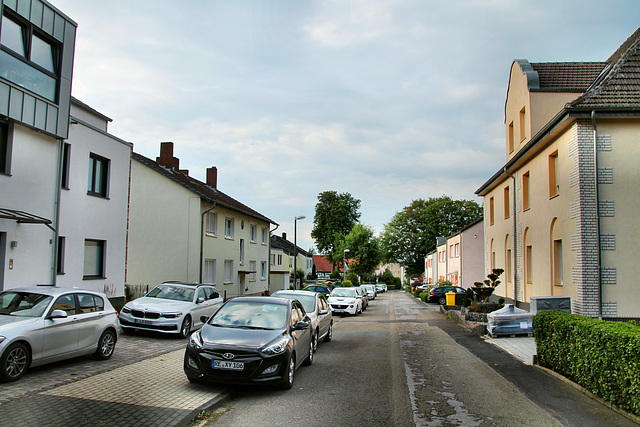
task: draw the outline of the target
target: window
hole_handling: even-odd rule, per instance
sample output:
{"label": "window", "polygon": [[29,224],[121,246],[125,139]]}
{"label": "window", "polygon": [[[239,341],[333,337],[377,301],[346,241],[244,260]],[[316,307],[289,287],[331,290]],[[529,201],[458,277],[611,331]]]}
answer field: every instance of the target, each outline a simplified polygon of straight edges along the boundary
{"label": "window", "polygon": [[60,310],[64,311],[69,315],[73,315],[77,314],[75,296],[74,294],[66,294],[68,295],[63,295],[58,298],[53,305],[53,310]]}
{"label": "window", "polygon": [[250,242],[252,243],[256,243],[257,241],[257,226],[254,224],[250,224]]}
{"label": "window", "polygon": [[520,111],[519,114],[519,125],[520,141],[522,142],[526,137],[526,129],[525,125],[526,117],[526,111],[524,106]]}
{"label": "window", "polygon": [[224,265],[224,283],[233,283],[233,271],[234,269],[233,264],[233,260],[225,260]]}
{"label": "window", "polygon": [[271,254],[270,257],[270,261],[271,265],[275,265],[276,260],[276,256],[275,254]]}
{"label": "window", "polygon": [[457,243],[455,245],[455,256],[457,259],[460,255],[460,245],[461,244]]}
{"label": "window", "polygon": [[65,189],[69,189],[69,179],[70,157],[71,145],[65,142],[63,148],[62,169],[61,184],[61,188]]}
{"label": "window", "polygon": [[0,51],[0,76],[51,101],[56,101],[59,61],[59,43],[28,21],[4,7],[0,37],[1,44]]}
{"label": "window", "polygon": [[522,181],[522,186],[523,196],[522,198],[523,210],[528,210],[530,207],[530,176],[528,170],[527,172],[523,174]]}
{"label": "window", "polygon": [[10,174],[10,159],[11,147],[10,128],[8,124],[0,122],[0,173],[5,174]]}
{"label": "window", "polygon": [[454,244],[450,245],[449,256],[449,258],[453,258],[454,256],[454,245],[452,245]]}
{"label": "window", "polygon": [[512,263],[512,259],[511,261],[512,252],[510,248],[506,250],[505,259],[505,265],[506,267],[505,270],[507,284],[512,282],[512,268],[511,270]]}
{"label": "window", "polygon": [[525,248],[525,279],[527,284],[531,284],[533,283],[532,272],[532,246],[528,244]]}
{"label": "window", "polygon": [[97,240],[85,239],[84,256],[83,279],[105,278],[105,256],[106,242],[101,240]]}
{"label": "window", "polygon": [[262,227],[261,232],[261,243],[264,245],[266,245],[268,241],[268,236],[267,227]]}
{"label": "window", "polygon": [[245,254],[244,247],[244,239],[240,239],[240,252],[239,257],[240,265],[244,265]]}
{"label": "window", "polygon": [[57,274],[64,274],[65,256],[65,237],[61,236],[58,237],[57,254]]}
{"label": "window", "polygon": [[281,265],[283,264],[283,255],[279,254],[278,257],[278,263],[276,264]]}
{"label": "window", "polygon": [[563,283],[563,274],[562,251],[562,240],[553,240],[553,284],[561,286]]}
{"label": "window", "polygon": [[88,194],[96,196],[107,197],[108,193],[109,160],[91,153],[89,162],[88,185]]}
{"label": "window", "polygon": [[214,212],[208,212],[206,215],[206,219],[205,230],[206,234],[210,236],[217,236],[217,226],[218,214]]}
{"label": "window", "polygon": [[78,294],[78,299],[79,303],[80,313],[88,313],[102,311],[104,307],[104,302],[100,297],[90,294]]}
{"label": "window", "polygon": [[504,218],[507,219],[510,217],[510,205],[509,186],[505,187],[503,191],[504,209]]}
{"label": "window", "polygon": [[512,121],[508,126],[508,136],[507,134],[508,142],[508,153],[510,153],[514,151],[514,126]]}
{"label": "window", "polygon": [[225,219],[225,237],[231,239],[233,239],[234,235],[234,222],[233,218],[227,217]]}
{"label": "window", "polygon": [[489,219],[490,225],[494,225],[494,199],[492,196],[489,200]]}
{"label": "window", "polygon": [[549,197],[551,198],[557,196],[559,193],[558,167],[558,152],[556,151],[549,155]]}
{"label": "window", "polygon": [[249,264],[249,269],[251,272],[249,276],[249,281],[254,281],[255,283],[257,276],[257,272],[256,267],[257,269],[257,265],[256,261],[250,261]]}
{"label": "window", "polygon": [[215,259],[208,259],[204,261],[203,283],[211,284],[215,284],[216,282],[217,268],[217,264]]}
{"label": "window", "polygon": [[262,261],[261,264],[261,280],[266,280],[267,276],[267,263],[266,261]]}

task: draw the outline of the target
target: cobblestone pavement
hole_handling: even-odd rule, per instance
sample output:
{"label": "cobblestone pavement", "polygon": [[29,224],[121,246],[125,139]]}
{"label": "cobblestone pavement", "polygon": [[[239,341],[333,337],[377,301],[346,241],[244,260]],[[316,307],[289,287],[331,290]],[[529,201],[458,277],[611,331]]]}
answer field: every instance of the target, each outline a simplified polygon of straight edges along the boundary
{"label": "cobblestone pavement", "polygon": [[133,335],[122,335],[118,341],[114,355],[108,361],[99,361],[89,357],[83,357],[30,369],[22,379],[14,383],[0,384],[0,425],[5,426],[97,426],[169,426],[178,425],[191,418],[199,410],[205,408],[222,393],[222,389],[210,385],[190,384],[183,372],[182,361],[187,340],[149,333],[140,333]]}

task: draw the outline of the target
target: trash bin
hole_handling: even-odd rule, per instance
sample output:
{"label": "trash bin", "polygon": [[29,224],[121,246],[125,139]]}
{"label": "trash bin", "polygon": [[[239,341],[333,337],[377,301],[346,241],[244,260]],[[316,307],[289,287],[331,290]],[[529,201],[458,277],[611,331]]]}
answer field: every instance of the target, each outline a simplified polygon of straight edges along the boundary
{"label": "trash bin", "polygon": [[447,292],[446,295],[446,305],[449,306],[455,306],[455,299],[456,293],[454,292]]}

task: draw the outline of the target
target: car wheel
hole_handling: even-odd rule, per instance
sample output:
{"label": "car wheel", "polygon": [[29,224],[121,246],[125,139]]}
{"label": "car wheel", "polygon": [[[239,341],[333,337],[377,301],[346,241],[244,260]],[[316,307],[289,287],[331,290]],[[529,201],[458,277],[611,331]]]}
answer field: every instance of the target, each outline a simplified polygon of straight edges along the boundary
{"label": "car wheel", "polygon": [[446,305],[446,298],[444,297],[439,297],[438,302],[441,305]]}
{"label": "car wheel", "polygon": [[280,386],[281,389],[285,389],[287,390],[292,388],[294,380],[295,366],[295,355],[292,354],[286,371],[284,380],[282,384]]}
{"label": "car wheel", "polygon": [[6,382],[11,382],[20,379],[24,374],[29,364],[30,357],[28,348],[23,343],[15,343],[8,347],[0,359],[1,368],[0,371],[0,378]]}
{"label": "car wheel", "polygon": [[312,365],[314,356],[314,339],[312,336],[309,347],[308,355],[304,362],[302,363],[306,366],[308,366]]}
{"label": "car wheel", "polygon": [[101,336],[98,342],[98,346],[94,355],[95,359],[104,360],[109,359],[112,355],[114,351],[116,342],[116,334],[111,330],[105,330]]}
{"label": "car wheel", "polygon": [[191,331],[191,318],[188,314],[184,319],[182,323],[182,325],[179,334],[181,338],[185,338],[188,337]]}
{"label": "car wheel", "polygon": [[332,339],[332,322],[331,322],[327,332],[323,340],[326,342],[330,342]]}
{"label": "car wheel", "polygon": [[317,351],[318,341],[318,334],[316,330],[316,333],[313,334],[312,339],[313,347],[313,351],[315,352]]}

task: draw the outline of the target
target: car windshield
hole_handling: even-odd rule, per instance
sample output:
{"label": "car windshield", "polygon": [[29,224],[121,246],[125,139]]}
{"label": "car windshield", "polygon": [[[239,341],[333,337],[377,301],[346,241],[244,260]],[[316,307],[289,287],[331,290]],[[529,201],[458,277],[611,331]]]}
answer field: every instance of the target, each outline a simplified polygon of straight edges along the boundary
{"label": "car windshield", "polygon": [[179,301],[193,301],[195,290],[191,288],[183,287],[179,286],[162,284],[157,286],[147,293],[146,297],[166,299],[174,300]]}
{"label": "car windshield", "polygon": [[290,300],[296,299],[302,304],[304,308],[306,313],[313,313],[315,310],[315,296],[297,294],[285,293],[275,293],[273,297],[292,299]]}
{"label": "car windshield", "polygon": [[221,308],[211,319],[210,324],[214,326],[225,327],[255,329],[281,329],[285,327],[287,320],[287,305],[262,302],[239,301],[239,302],[230,301]]}
{"label": "car windshield", "polygon": [[335,289],[331,292],[330,296],[333,297],[356,297],[356,293],[355,289]]}
{"label": "car windshield", "polygon": [[17,316],[32,317],[38,317],[42,316],[52,299],[53,297],[36,293],[22,292],[14,292],[8,291],[0,294],[0,314]]}

